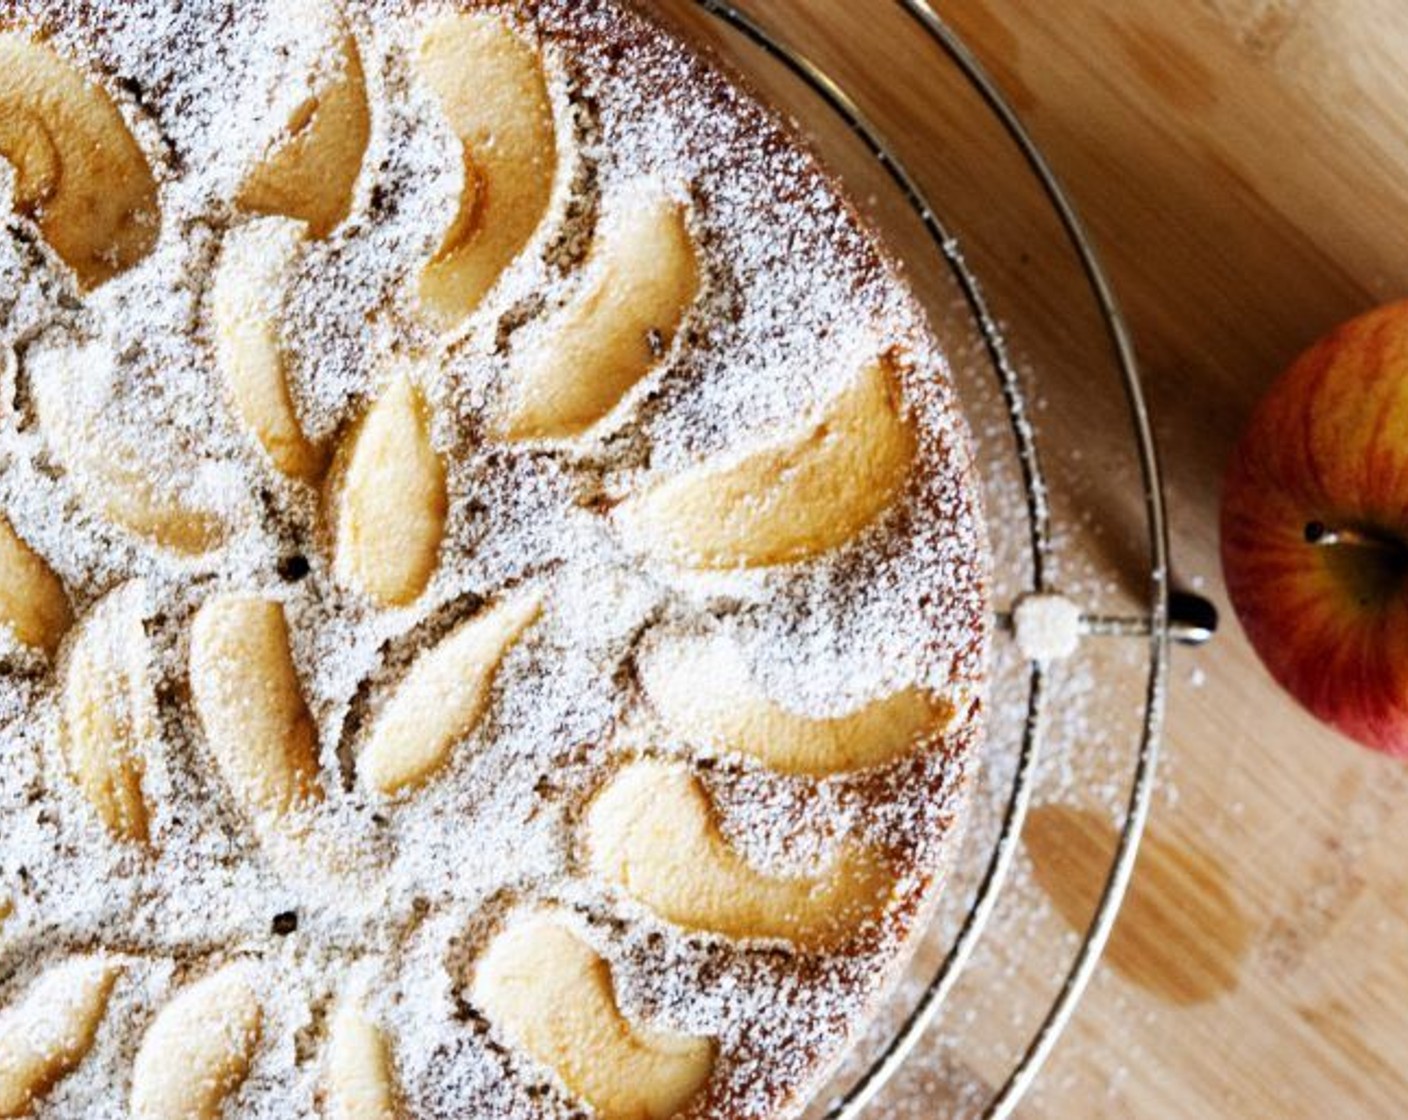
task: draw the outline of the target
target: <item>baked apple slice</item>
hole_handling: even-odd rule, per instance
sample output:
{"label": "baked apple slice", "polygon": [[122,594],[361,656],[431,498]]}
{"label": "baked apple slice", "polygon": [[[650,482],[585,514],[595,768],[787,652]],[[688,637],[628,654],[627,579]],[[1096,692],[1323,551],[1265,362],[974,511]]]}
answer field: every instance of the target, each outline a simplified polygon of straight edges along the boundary
{"label": "baked apple slice", "polygon": [[138,263],[155,245],[160,225],[157,184],[148,161],[110,96],[47,45],[14,31],[0,33],[0,153],[15,169],[14,206],[37,222],[46,241],[74,273],[81,288],[90,290]]}
{"label": "baked apple slice", "polygon": [[150,673],[150,649],[142,619],[145,590],[140,582],[121,587],[99,603],[82,623],[66,653],[60,707],[59,744],[73,780],[109,831],[117,838],[143,844],[148,838],[148,809],[142,787],[146,747],[156,733],[156,699]]}
{"label": "baked apple slice", "polygon": [[652,559],[687,567],[717,569],[779,565],[807,560],[842,546],[862,532],[895,502],[907,481],[918,445],[913,423],[904,413],[898,371],[888,356],[866,366],[856,381],[803,429],[777,443],[722,463],[707,462],[622,503],[617,516],[626,539]]}
{"label": "baked apple slice", "polygon": [[263,1010],[240,965],[230,965],[187,987],[162,1009],[146,1032],[134,1062],[130,1103],[133,1120],[221,1120],[227,1102],[247,1077],[262,1030]]}
{"label": "baked apple slice", "polygon": [[311,94],[298,105],[288,121],[269,142],[262,159],[243,182],[236,203],[247,211],[290,217],[305,223],[311,237],[322,239],[332,232],[349,214],[370,134],[370,115],[363,66],[355,38],[326,4],[303,5],[305,16],[335,30],[324,64],[317,69]]}
{"label": "baked apple slice", "polygon": [[436,570],[448,509],[445,468],[431,444],[428,409],[420,392],[407,375],[401,377],[374,403],[344,447],[341,462],[335,467],[332,491],[336,529],[335,568],[341,583],[358,589],[381,606],[405,606],[418,598]]}
{"label": "baked apple slice", "polygon": [[356,766],[363,782],[390,797],[421,786],[447,763],[453,747],[476,728],[488,705],[492,686],[502,660],[528,627],[540,616],[541,598],[532,591],[511,595],[493,607],[457,627],[450,635],[417,659],[376,720]]}
{"label": "baked apple slice", "polygon": [[713,808],[703,788],[684,764],[647,760],[634,763],[615,776],[594,798],[585,817],[584,843],[591,870],[668,921],[685,928],[741,939],[780,939],[806,949],[829,948],[847,939],[865,920],[880,914],[891,898],[895,883],[890,870],[868,850],[847,843],[831,866],[816,876],[784,877],[762,873],[745,862],[725,840],[714,819]]}
{"label": "baked apple slice", "polygon": [[551,201],[558,162],[552,104],[538,53],[500,15],[485,12],[447,14],[432,20],[425,32],[416,62],[418,74],[438,100],[447,123],[462,147],[463,184],[457,212],[437,251],[424,268],[419,283],[420,300],[429,317],[442,329],[454,327],[475,310],[511,262],[524,250],[545,217]]}
{"label": "baked apple slice", "polygon": [[[79,497],[122,528],[177,552],[192,555],[209,551],[223,540],[227,528],[218,514],[192,499],[187,477],[174,466],[180,460],[183,466],[195,466],[177,448],[160,438],[139,443],[135,433],[109,428],[98,406],[84,400],[77,388],[85,377],[111,368],[113,360],[101,343],[44,352],[32,362],[32,398],[39,423],[57,460],[71,478]],[[158,456],[169,453],[168,462],[157,462]]]}
{"label": "baked apple slice", "polygon": [[256,820],[281,820],[322,799],[318,778],[317,730],[307,709],[290,649],[288,627],[280,604],[251,596],[224,595],[211,599],[198,612],[191,631],[190,680],[194,705],[219,772],[241,806]]}
{"label": "baked apple slice", "polygon": [[279,327],[281,298],[303,235],[303,225],[290,221],[260,220],[233,230],[226,238],[212,283],[211,310],[217,363],[224,375],[236,413],[280,472],[308,482],[317,482],[327,465],[324,452],[304,435],[287,382],[286,360]]}
{"label": "baked apple slice", "polygon": [[329,1034],[326,1081],[330,1120],[398,1120],[397,1098],[390,1048],[384,1033],[367,1015],[354,998],[343,996],[333,1016]]}
{"label": "baked apple slice", "polygon": [[638,662],[641,681],[654,712],[674,736],[692,745],[750,756],[776,772],[821,777],[877,766],[906,755],[943,734],[955,717],[953,704],[920,688],[904,688],[837,717],[817,718],[800,715],[771,700],[751,678],[736,647],[720,635],[658,642],[646,648]]}
{"label": "baked apple slice", "polygon": [[571,438],[579,435],[603,419],[662,358],[698,294],[700,281],[697,257],[683,207],[652,189],[638,186],[618,198],[587,263],[582,287],[515,359],[509,371],[510,401],[502,432],[510,440]]}
{"label": "baked apple slice", "polygon": [[29,1116],[35,1105],[59,1082],[73,1072],[91,1048],[122,967],[115,961],[101,957],[82,957],[50,968],[30,987],[19,1004],[0,1015],[0,1118]]}
{"label": "baked apple slice", "polygon": [[602,1120],[636,1120],[674,1116],[688,1104],[712,1074],[716,1050],[711,1040],[643,1028],[627,1020],[618,1009],[609,964],[549,912],[541,912],[519,918],[494,939],[476,965],[471,998],[492,1024],[515,1047],[552,1072]]}
{"label": "baked apple slice", "polygon": [[42,651],[52,658],[72,622],[72,610],[62,583],[49,567],[16,532],[8,520],[0,515],[0,622],[21,645]]}

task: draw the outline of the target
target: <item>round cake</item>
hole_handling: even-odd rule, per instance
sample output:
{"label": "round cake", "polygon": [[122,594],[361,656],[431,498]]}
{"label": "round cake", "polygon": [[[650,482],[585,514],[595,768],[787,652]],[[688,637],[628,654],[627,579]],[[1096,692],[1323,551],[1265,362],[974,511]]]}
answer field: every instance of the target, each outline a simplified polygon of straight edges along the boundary
{"label": "round cake", "polygon": [[945,360],[898,268],[792,129],[729,74],[647,16],[611,0],[256,2],[164,0],[0,0],[0,856],[0,1117],[120,1118],[786,1117],[802,1110],[895,976],[939,893],[980,737],[987,640],[986,545],[966,434]]}

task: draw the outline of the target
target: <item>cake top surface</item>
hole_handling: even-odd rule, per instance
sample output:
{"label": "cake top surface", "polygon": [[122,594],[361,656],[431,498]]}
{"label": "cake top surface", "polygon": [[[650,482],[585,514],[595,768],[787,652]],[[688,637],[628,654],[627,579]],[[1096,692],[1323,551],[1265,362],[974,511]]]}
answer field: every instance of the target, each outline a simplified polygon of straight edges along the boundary
{"label": "cake top surface", "polygon": [[[0,2],[0,557],[0,727],[0,1098],[41,1116],[292,1115],[536,1116],[573,1113],[773,1116],[795,1109],[882,988],[937,887],[976,738],[985,650],[985,548],[964,431],[942,357],[896,269],[793,132],[696,52],[631,9],[602,0],[456,5],[387,0],[289,5],[122,0]],[[369,1077],[368,1109],[347,1104]]]}

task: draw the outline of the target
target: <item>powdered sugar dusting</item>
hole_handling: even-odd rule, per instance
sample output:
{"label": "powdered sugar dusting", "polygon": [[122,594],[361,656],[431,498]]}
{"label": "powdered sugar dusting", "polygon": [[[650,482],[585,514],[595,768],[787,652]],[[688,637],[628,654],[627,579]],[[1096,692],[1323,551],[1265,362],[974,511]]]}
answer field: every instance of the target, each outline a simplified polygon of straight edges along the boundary
{"label": "powdered sugar dusting", "polygon": [[[75,789],[53,747],[62,667],[9,648],[0,679],[0,894],[15,904],[0,930],[0,1004],[10,1004],[49,965],[75,952],[111,952],[124,968],[91,1056],[36,1109],[39,1117],[123,1117],[140,1028],[179,988],[228,961],[246,970],[267,1014],[253,1067],[229,1114],[266,1118],[317,1115],[327,1015],[339,993],[354,987],[390,1033],[408,1105],[423,1117],[569,1115],[575,1104],[550,1073],[513,1055],[467,1001],[467,981],[482,940],[522,906],[556,904],[612,966],[621,1007],[636,1020],[719,1039],[718,1071],[691,1116],[771,1117],[795,1113],[883,988],[937,889],[976,744],[985,652],[985,544],[948,372],[911,297],[858,218],[785,128],[688,49],[609,0],[540,0],[503,9],[545,56],[561,145],[559,183],[543,227],[467,325],[445,337],[430,331],[415,305],[415,277],[452,218],[463,173],[457,146],[409,61],[430,3],[357,0],[345,10],[367,73],[373,131],[350,215],[327,239],[287,244],[279,220],[239,214],[232,201],[243,176],[306,93],[337,39],[320,4],[284,20],[269,3],[188,5],[174,0],[26,0],[2,6],[8,21],[37,28],[109,89],[160,179],[162,223],[155,250],[135,267],[84,297],[28,218],[10,217],[0,238],[0,353],[7,354],[0,432],[0,510],[65,583],[81,618],[110,590],[138,579],[161,731],[146,748],[152,851],[115,844]],[[801,714],[831,715],[908,684],[954,695],[967,715],[943,744],[874,772],[819,780],[783,777],[736,758],[700,763],[726,836],[749,858],[780,870],[816,863],[847,832],[890,854],[903,875],[897,906],[834,955],[811,955],[681,933],[583,871],[575,831],[583,805],[608,774],[638,751],[688,754],[644,717],[633,675],[633,651],[656,628],[726,624],[760,686]],[[214,363],[208,299],[212,273],[235,229],[293,260],[278,310],[297,417],[315,441],[343,434],[393,376],[409,372],[428,399],[434,444],[448,466],[448,536],[431,584],[411,608],[380,611],[333,580],[324,494],[276,472],[235,416]],[[817,410],[884,350],[900,354],[906,405],[920,421],[920,464],[901,503],[865,536],[818,563],[701,575],[648,564],[624,549],[609,510],[618,499],[710,456],[771,438]],[[576,288],[595,224],[642,180],[684,202],[703,257],[706,291],[653,375],[598,432],[570,447],[505,448],[486,435],[513,353]],[[318,728],[325,801],[292,851],[249,825],[224,789],[189,703],[190,624],[200,605],[220,590],[260,594],[284,604],[302,687]],[[544,617],[504,659],[485,722],[456,748],[448,771],[416,798],[388,804],[355,783],[355,761],[369,723],[417,651],[513,588],[541,590]],[[182,556],[122,529],[103,502],[113,461],[157,495],[206,512],[221,528],[215,548]]]}

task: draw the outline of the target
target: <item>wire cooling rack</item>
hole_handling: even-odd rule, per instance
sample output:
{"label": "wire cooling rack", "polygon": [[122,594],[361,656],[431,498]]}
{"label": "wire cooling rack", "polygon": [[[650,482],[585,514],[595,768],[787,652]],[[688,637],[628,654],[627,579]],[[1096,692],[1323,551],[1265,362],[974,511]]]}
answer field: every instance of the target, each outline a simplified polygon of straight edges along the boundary
{"label": "wire cooling rack", "polygon": [[[1149,561],[1142,610],[1131,614],[1087,613],[1080,620],[1085,638],[1147,642],[1142,721],[1118,845],[1098,903],[1067,972],[1038,1027],[986,1106],[985,1117],[1009,1117],[1032,1085],[1071,1018],[1106,945],[1131,878],[1150,808],[1164,717],[1171,642],[1197,645],[1211,638],[1218,624],[1213,606],[1196,595],[1172,590],[1163,476],[1130,335],[1096,251],[1073,202],[1005,96],[965,44],[926,0],[889,0],[907,16],[912,33],[929,37],[958,69],[1019,153],[1060,223],[1095,302],[1120,379],[1139,462]],[[991,310],[980,279],[964,255],[961,241],[932,204],[924,188],[838,79],[728,0],[691,0],[702,11],[753,44],[811,89],[867,149],[921,221],[976,324],[1011,427],[1025,496],[1031,593],[1051,592],[1052,525],[1038,436],[1029,419],[1028,393],[1014,365],[1006,334]],[[1042,754],[1049,691],[1046,669],[1034,662],[1027,673],[1023,733],[999,826],[977,889],[942,962],[924,984],[908,1015],[872,1062],[831,1107],[826,1120],[857,1120],[912,1054],[973,957],[1012,870],[1033,795],[1037,762]],[[1004,611],[994,620],[999,629],[1011,628],[1011,613]]]}

